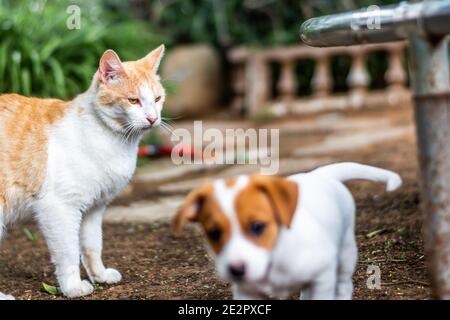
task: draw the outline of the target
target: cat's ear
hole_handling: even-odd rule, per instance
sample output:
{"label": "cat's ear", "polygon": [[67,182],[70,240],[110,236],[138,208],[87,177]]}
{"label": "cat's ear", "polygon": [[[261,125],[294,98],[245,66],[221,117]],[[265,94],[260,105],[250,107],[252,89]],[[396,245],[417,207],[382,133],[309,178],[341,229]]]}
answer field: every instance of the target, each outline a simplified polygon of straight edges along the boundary
{"label": "cat's ear", "polygon": [[109,49],[105,51],[100,60],[98,72],[100,81],[105,83],[113,81],[117,81],[125,76],[125,71],[122,63],[118,55],[114,51]]}
{"label": "cat's ear", "polygon": [[160,63],[165,51],[165,47],[164,45],[160,45],[160,46],[152,51],[144,58],[149,67],[152,71],[154,73],[156,73],[159,67]]}

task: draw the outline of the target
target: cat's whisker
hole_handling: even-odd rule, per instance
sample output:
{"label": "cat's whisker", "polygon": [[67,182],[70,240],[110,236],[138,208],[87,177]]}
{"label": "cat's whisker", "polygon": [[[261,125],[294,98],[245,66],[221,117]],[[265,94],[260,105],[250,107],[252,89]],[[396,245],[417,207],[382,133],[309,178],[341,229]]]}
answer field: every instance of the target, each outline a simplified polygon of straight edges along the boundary
{"label": "cat's whisker", "polygon": [[133,124],[126,121],[124,127],[124,132],[121,136],[121,143],[123,143],[127,142],[128,138],[127,137],[129,133],[132,129],[133,128]]}
{"label": "cat's whisker", "polygon": [[164,120],[175,120],[179,119],[183,117],[182,115],[178,115],[180,116],[172,117],[160,117]]}
{"label": "cat's whisker", "polygon": [[172,124],[164,120],[162,120],[161,123],[165,125],[171,129],[174,130],[174,128]]}
{"label": "cat's whisker", "polygon": [[162,128],[168,132],[169,134],[173,134],[174,129],[170,127],[166,124],[163,122],[161,122],[161,128]]}
{"label": "cat's whisker", "polygon": [[167,122],[168,121],[163,121],[161,122],[173,129],[173,123]]}
{"label": "cat's whisker", "polygon": [[127,135],[126,133],[125,142],[128,142],[132,139],[130,139],[132,135],[134,128],[135,130],[135,124],[134,126],[131,122],[130,124],[130,127],[129,127]]}

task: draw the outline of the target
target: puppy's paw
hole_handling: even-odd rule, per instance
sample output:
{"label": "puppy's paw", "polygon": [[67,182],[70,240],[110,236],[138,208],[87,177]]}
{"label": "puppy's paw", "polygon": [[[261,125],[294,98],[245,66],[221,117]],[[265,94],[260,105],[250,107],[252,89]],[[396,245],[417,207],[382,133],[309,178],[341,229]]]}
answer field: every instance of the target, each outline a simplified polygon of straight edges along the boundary
{"label": "puppy's paw", "polygon": [[66,297],[73,298],[85,296],[91,294],[94,290],[94,288],[90,282],[85,280],[79,280],[81,281],[74,282],[65,286],[66,287],[61,287],[62,292]]}
{"label": "puppy's paw", "polygon": [[15,300],[15,298],[11,295],[7,295],[0,292],[0,300]]}
{"label": "puppy's paw", "polygon": [[114,284],[120,282],[122,278],[120,272],[112,268],[108,268],[100,275],[95,276],[93,280],[97,283],[101,283]]}

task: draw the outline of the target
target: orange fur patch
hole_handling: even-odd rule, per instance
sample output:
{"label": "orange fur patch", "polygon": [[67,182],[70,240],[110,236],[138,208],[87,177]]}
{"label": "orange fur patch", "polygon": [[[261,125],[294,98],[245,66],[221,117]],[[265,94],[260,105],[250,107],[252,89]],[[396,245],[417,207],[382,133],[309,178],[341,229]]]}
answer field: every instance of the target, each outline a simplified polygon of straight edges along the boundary
{"label": "orange fur patch", "polygon": [[[231,227],[230,223],[228,219],[222,211],[219,205],[213,196],[208,196],[204,201],[204,202],[198,216],[198,221],[201,225],[213,250],[217,253],[219,253],[230,238],[231,231]],[[213,240],[207,235],[214,230],[219,230],[221,237],[217,242]]]}
{"label": "orange fur patch", "polygon": [[[225,215],[221,210],[219,205],[213,195],[214,190],[212,184],[208,184],[191,192],[187,197],[184,203],[179,210],[174,220],[175,227],[179,232],[181,229],[188,220],[200,223],[207,238],[211,246],[216,253],[220,252],[223,247],[230,237],[231,229],[230,223]],[[215,241],[208,236],[209,233],[214,230],[220,232],[220,238]]]}
{"label": "orange fur patch", "polygon": [[[250,180],[248,185],[242,190],[238,194],[235,200],[235,211],[243,233],[246,237],[248,239],[259,246],[270,250],[275,245],[279,230],[279,226],[275,217],[274,209],[268,197],[259,187],[254,181]],[[253,235],[250,231],[250,225],[255,222],[265,224],[265,231],[259,236]]]}
{"label": "orange fur patch", "polygon": [[0,198],[7,207],[10,200],[10,193],[31,197],[39,191],[44,179],[47,160],[47,142],[48,138],[47,129],[54,122],[63,117],[70,103],[59,100],[51,99],[28,98],[15,94],[0,95]]}
{"label": "orange fur patch", "polygon": [[225,184],[227,188],[232,188],[235,184],[237,180],[236,178],[229,178],[225,180]]}

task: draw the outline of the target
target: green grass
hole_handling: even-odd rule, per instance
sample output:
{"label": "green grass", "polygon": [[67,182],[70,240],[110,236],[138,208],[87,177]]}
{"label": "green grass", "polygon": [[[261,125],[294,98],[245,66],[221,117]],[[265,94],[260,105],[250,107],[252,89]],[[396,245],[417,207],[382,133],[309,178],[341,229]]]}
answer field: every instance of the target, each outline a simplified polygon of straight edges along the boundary
{"label": "green grass", "polygon": [[[71,98],[87,89],[98,66],[98,62],[102,53],[108,48],[113,49],[121,56],[122,60],[132,60],[140,58],[164,41],[157,33],[153,31],[150,25],[140,20],[133,19],[124,13],[120,14],[105,9],[102,1],[63,1],[59,0],[45,1],[41,0],[25,1],[0,0],[0,93],[12,92],[41,97]],[[67,20],[71,14],[66,12],[67,7],[72,4],[79,5],[81,12],[81,28],[71,30],[67,29]]]}

